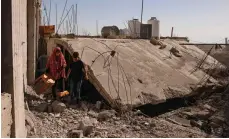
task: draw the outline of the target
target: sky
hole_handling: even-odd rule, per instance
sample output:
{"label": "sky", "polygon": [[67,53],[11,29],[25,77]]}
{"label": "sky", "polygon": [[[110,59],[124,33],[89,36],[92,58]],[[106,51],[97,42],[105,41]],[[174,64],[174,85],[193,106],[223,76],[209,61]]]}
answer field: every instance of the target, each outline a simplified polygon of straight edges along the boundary
{"label": "sky", "polygon": [[[174,27],[174,35],[179,36],[183,36],[188,37],[191,41],[195,42],[216,43],[225,42],[225,37],[229,37],[229,0],[144,0],[143,17],[143,23],[145,23],[152,17],[157,17],[158,20],[160,20],[160,32],[161,36],[170,36],[171,32],[171,28]],[[127,21],[137,17],[140,21],[141,15],[141,6],[142,0],[67,0],[67,4],[65,12],[63,17],[67,14],[67,10],[69,10],[72,5],[77,5],[78,26],[78,30],[79,34],[89,33],[92,35],[97,35],[96,22],[97,20],[98,24],[98,30],[99,35],[103,26],[117,25],[120,29],[126,27]],[[46,17],[45,11],[44,9],[42,14],[44,15],[47,24],[47,19],[50,19],[50,23],[56,25],[56,4],[57,6],[57,19],[59,24],[66,0],[51,0],[51,11],[50,9],[50,0],[43,0],[42,10],[45,4],[47,15]],[[65,20],[60,28],[60,32],[63,32],[64,27],[66,22]],[[69,19],[71,16],[73,12],[69,12]],[[49,10],[50,11],[50,18],[49,17]]]}

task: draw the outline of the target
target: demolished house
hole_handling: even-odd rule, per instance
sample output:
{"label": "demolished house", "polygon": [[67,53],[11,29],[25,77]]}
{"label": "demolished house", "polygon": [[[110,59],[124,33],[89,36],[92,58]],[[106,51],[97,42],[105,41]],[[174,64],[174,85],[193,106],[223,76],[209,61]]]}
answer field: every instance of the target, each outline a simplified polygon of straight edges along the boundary
{"label": "demolished house", "polygon": [[120,32],[118,27],[116,26],[105,26],[101,29],[101,33],[104,38],[107,38],[109,36],[115,36],[119,35]]}
{"label": "demolished house", "polygon": [[[205,54],[203,51],[194,46],[188,45],[189,46],[179,45],[182,41],[171,40],[169,39],[161,40],[159,44],[165,44],[167,47],[163,49],[159,49],[160,46],[152,45],[149,40],[108,39],[94,39],[88,38],[68,39],[63,38],[61,39],[50,39],[48,46],[48,54],[50,54],[52,50],[57,44],[71,54],[74,50],[79,52],[82,60],[89,66],[89,81],[109,104],[113,107],[118,107],[126,105],[133,107],[141,106],[147,104],[157,104],[162,103],[169,99],[183,97],[192,95],[192,91],[191,87],[200,84],[203,78],[206,74],[203,70],[199,69],[194,72],[192,72],[196,67],[197,63],[202,59]],[[215,65],[223,66],[219,62],[210,56],[208,56],[202,66],[206,68]],[[172,48],[179,52],[182,57],[177,57],[169,52]],[[211,81],[216,81],[210,77]]]}

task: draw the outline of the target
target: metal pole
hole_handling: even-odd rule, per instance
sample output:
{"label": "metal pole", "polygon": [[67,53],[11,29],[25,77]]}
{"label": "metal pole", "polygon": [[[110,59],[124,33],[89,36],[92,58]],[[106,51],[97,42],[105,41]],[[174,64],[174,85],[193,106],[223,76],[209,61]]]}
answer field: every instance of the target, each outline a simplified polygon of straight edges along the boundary
{"label": "metal pole", "polygon": [[72,33],[75,34],[75,10],[73,9],[75,9],[73,5],[72,14],[72,21],[73,29]]}
{"label": "metal pole", "polygon": [[145,0],[142,0],[142,4],[141,15],[141,23],[142,25],[142,21],[143,11],[143,1]]}
{"label": "metal pole", "polygon": [[78,21],[77,16],[78,18],[77,13],[77,9],[78,11],[77,5],[76,3],[76,20],[77,32],[77,37],[78,35]]}
{"label": "metal pole", "polygon": [[50,25],[50,20],[51,8],[51,0],[50,0],[50,4],[49,15],[48,25]]}
{"label": "metal pole", "polygon": [[45,20],[45,16],[43,16],[43,25],[45,26],[46,25]]}
{"label": "metal pole", "polygon": [[173,37],[173,30],[174,28],[172,26],[171,33],[171,37]]}
{"label": "metal pole", "polygon": [[140,35],[141,33],[142,22],[143,10],[143,0],[142,0],[142,4],[141,15],[141,22],[140,31]]}
{"label": "metal pole", "polygon": [[38,57],[39,53],[39,50],[38,47],[39,49],[38,45],[39,37],[40,39],[39,33],[40,19],[39,21],[40,14],[39,16],[40,10],[41,0],[37,0],[36,3],[36,36],[35,34],[36,38],[35,41],[36,39],[36,56],[37,60],[39,56]]}
{"label": "metal pole", "polygon": [[[57,4],[55,4],[56,5],[56,28],[58,26],[57,23],[59,22],[57,21]],[[56,30],[57,31],[57,30]],[[57,32],[56,32],[57,33]]]}
{"label": "metal pole", "polygon": [[68,34],[68,21],[66,19],[66,31],[67,33],[65,34]]}
{"label": "metal pole", "polygon": [[96,20],[96,25],[97,37],[98,35],[98,20]]}
{"label": "metal pole", "polygon": [[62,27],[63,31],[63,32],[61,33],[66,34],[65,31],[66,31],[64,21],[63,24],[63,29]]}
{"label": "metal pole", "polygon": [[228,38],[225,38],[225,44],[228,44]]}

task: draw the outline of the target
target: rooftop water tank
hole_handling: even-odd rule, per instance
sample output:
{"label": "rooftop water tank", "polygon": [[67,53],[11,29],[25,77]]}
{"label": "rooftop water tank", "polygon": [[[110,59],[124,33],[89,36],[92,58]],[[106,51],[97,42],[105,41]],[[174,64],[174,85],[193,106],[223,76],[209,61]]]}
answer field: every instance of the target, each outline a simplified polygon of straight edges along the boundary
{"label": "rooftop water tank", "polygon": [[129,20],[128,23],[128,31],[132,37],[140,37],[140,33],[141,23],[138,19],[132,19],[134,20]]}
{"label": "rooftop water tank", "polygon": [[160,21],[156,19],[158,18],[154,17],[151,17],[148,21],[147,23],[152,25],[152,37],[160,38]]}

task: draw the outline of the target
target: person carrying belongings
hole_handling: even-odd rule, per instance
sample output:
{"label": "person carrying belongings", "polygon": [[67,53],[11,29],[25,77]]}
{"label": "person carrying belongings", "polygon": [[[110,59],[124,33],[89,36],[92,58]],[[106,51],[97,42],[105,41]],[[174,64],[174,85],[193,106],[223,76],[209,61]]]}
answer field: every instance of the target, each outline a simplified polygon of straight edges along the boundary
{"label": "person carrying belongings", "polygon": [[73,63],[71,63],[68,71],[67,78],[69,77],[70,83],[70,90],[71,98],[74,102],[75,100],[78,105],[79,103],[79,102],[81,98],[80,99],[81,88],[83,80],[84,77],[87,81],[88,79],[88,78],[86,66],[80,59],[79,57],[79,53],[78,52],[74,52],[73,55]]}
{"label": "person carrying belongings", "polygon": [[66,61],[63,54],[62,53],[60,47],[55,47],[51,55],[48,60],[46,67],[46,73],[50,74],[53,79],[55,80],[55,83],[52,88],[52,94],[54,99],[56,99],[56,97],[57,89],[62,92],[63,90],[63,84],[64,80],[66,77],[65,73]]}

